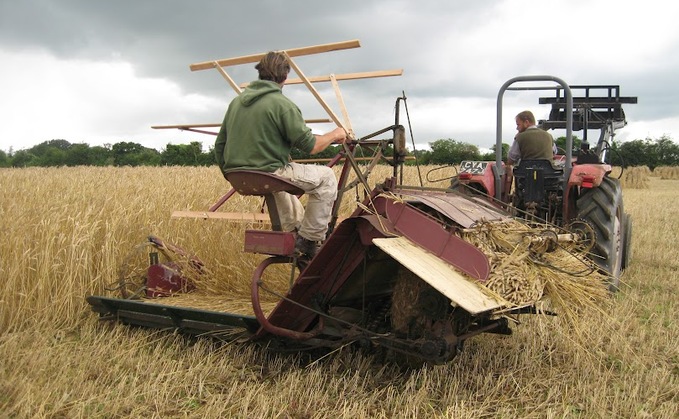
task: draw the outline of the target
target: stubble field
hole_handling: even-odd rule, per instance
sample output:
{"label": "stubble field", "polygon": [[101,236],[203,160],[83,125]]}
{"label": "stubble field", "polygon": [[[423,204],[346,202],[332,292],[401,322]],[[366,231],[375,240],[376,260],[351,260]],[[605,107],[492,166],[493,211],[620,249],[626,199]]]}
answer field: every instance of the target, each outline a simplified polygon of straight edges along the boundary
{"label": "stubble field", "polygon": [[[644,189],[624,188],[625,207],[634,219],[633,258],[607,315],[584,313],[576,330],[553,317],[523,316],[513,336],[478,336],[468,341],[462,354],[449,364],[408,371],[347,349],[319,361],[293,355],[272,355],[254,346],[221,343],[208,339],[191,339],[171,333],[100,323],[83,300],[89,294],[108,294],[106,288],[115,282],[121,262],[148,234],[155,234],[194,252],[209,267],[217,293],[247,299],[250,274],[262,256],[242,254],[242,234],[247,225],[217,220],[170,219],[171,210],[206,210],[229,188],[216,168],[76,168],[0,169],[0,417],[253,417],[307,418],[326,417],[438,417],[471,418],[490,417],[677,418],[679,411],[679,312],[676,295],[679,278],[679,251],[675,241],[679,230],[679,181],[650,177]],[[242,197],[229,202],[227,211],[258,210],[259,200]],[[389,172],[379,167],[371,181],[381,181]],[[405,176],[416,182],[415,168]],[[343,211],[352,209],[351,193]]]}

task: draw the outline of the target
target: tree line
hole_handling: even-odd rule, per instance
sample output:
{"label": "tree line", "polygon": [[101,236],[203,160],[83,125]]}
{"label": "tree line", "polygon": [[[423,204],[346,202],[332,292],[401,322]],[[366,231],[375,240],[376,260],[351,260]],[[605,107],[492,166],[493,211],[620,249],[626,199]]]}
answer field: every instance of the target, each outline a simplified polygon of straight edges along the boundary
{"label": "tree line", "polygon": [[[679,166],[679,146],[667,134],[655,139],[650,138],[621,142],[613,142],[607,146],[606,162],[612,165],[625,167],[636,166],[648,166],[651,170],[660,166]],[[491,148],[490,152],[482,153],[477,146],[464,142],[451,139],[442,139],[429,143],[430,149],[422,151],[416,153],[420,164],[444,165],[449,164],[457,164],[464,160],[495,160],[495,145]],[[566,146],[566,137],[558,137],[555,141],[560,153],[564,153]],[[574,156],[580,149],[582,141],[578,136],[573,136],[573,144]],[[509,144],[502,143],[502,160],[506,161]]]}
{"label": "tree line", "polygon": [[[4,152],[0,149],[0,167],[49,167],[86,165],[97,166],[154,166],[167,165],[190,166],[209,166],[215,164],[214,154],[212,148],[203,153],[201,142],[192,142],[188,144],[169,144],[161,151],[132,142],[120,142],[112,145],[92,146],[82,143],[73,144],[63,139],[58,139],[45,142],[24,150]],[[610,146],[607,155],[607,163],[619,166],[647,166],[651,169],[660,166],[679,166],[679,146],[668,136],[664,135],[659,138],[628,141],[623,143],[613,142]],[[495,160],[495,146],[488,152],[481,152],[477,146],[461,141],[448,138],[435,140],[429,144],[429,149],[409,152],[418,164],[433,165],[447,165],[458,164],[464,160]],[[340,150],[338,146],[332,146],[314,156],[293,149],[292,158],[296,160],[310,158],[331,158]],[[556,138],[557,147],[565,149],[566,137]],[[503,161],[506,159],[509,144],[502,144]],[[574,135],[574,149],[579,149],[581,140]],[[412,160],[408,164],[415,164]]]}
{"label": "tree line", "polygon": [[57,139],[44,142],[28,149],[6,153],[0,149],[0,167],[31,167],[35,166],[44,167],[89,165],[90,166],[156,166],[160,165],[205,166],[214,164],[214,158],[211,150],[206,153],[202,151],[202,144],[198,142],[177,145],[169,144],[161,151],[132,142],[120,142],[112,145],[92,146],[82,143],[73,144],[63,139]]}

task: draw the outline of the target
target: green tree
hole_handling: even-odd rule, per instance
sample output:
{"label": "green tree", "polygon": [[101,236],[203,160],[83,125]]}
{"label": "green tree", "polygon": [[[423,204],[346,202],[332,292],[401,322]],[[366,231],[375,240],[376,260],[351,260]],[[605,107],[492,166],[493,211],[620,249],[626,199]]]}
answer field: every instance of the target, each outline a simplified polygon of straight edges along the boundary
{"label": "green tree", "polygon": [[144,147],[138,143],[128,142],[120,142],[113,145],[111,151],[113,159],[114,165],[121,166],[159,165],[161,156],[157,150]]}
{"label": "green tree", "polygon": [[165,165],[192,166],[201,165],[202,157],[202,144],[199,142],[191,142],[189,145],[183,144],[178,145],[168,144],[165,149],[161,154],[160,164]]}
{"label": "green tree", "polygon": [[[559,149],[559,154],[563,154],[567,149],[567,143],[566,145],[567,140],[567,136],[561,136],[557,138],[556,137],[555,142],[556,144]],[[573,146],[572,150],[580,150],[581,145],[582,141],[578,136],[574,135],[572,137],[573,142]]]}
{"label": "green tree", "polygon": [[406,163],[410,165],[421,164],[423,165],[430,164],[432,151],[431,153],[431,150],[422,149],[424,150],[417,150],[412,153],[416,157],[416,161],[412,161]]}
{"label": "green tree", "polygon": [[115,163],[113,158],[111,146],[105,146],[93,146],[88,149],[88,164],[96,166],[111,166]]}
{"label": "green tree", "polygon": [[[481,156],[481,160],[488,161],[495,161],[496,159],[496,144],[493,144],[489,153],[486,153]],[[510,145],[506,143],[502,143],[502,161],[506,161],[508,152],[510,147]]]}
{"label": "green tree", "polygon": [[56,149],[64,151],[68,150],[71,146],[71,143],[65,140],[61,139],[55,139],[43,142],[29,149],[32,153],[38,156],[45,153],[49,149]]}
{"label": "green tree", "polygon": [[214,146],[211,146],[208,151],[209,152],[203,153],[201,155],[198,161],[199,165],[204,166],[209,166],[214,165],[216,164],[216,160],[214,154]]}
{"label": "green tree", "polygon": [[654,144],[650,147],[652,152],[651,154],[655,156],[655,163],[654,167],[663,166],[670,166],[679,164],[679,145],[675,144],[668,136],[664,135],[655,140]]}
{"label": "green tree", "polygon": [[613,147],[622,160],[622,164],[624,167],[633,166],[638,166],[647,165],[651,167],[648,163],[648,153],[649,151],[647,142],[643,140],[635,140],[622,143],[619,147]]}
{"label": "green tree", "polygon": [[481,156],[480,152],[477,146],[459,141],[448,139],[441,139],[430,143],[431,152],[428,163],[433,164],[458,164],[464,160],[480,160]]}
{"label": "green tree", "polygon": [[[33,157],[26,165],[35,166],[41,166],[45,167],[54,166],[61,166],[66,164],[65,161],[67,152],[71,145],[68,141],[61,139],[56,139],[54,140],[46,141],[34,146],[27,150]],[[21,157],[22,160],[25,157]]]}
{"label": "green tree", "polygon": [[80,144],[72,144],[69,148],[66,153],[65,159],[65,164],[68,166],[91,165],[90,156],[90,147],[86,144],[82,143]]}
{"label": "green tree", "polygon": [[24,167],[35,166],[36,158],[33,154],[26,150],[20,150],[12,155],[11,162],[12,167]]}
{"label": "green tree", "polygon": [[8,155],[5,151],[1,150],[0,151],[0,167],[10,167],[11,165],[11,161]]}
{"label": "green tree", "polygon": [[308,153],[295,148],[291,149],[291,156],[293,160],[308,159],[329,159],[334,157],[340,150],[341,146],[337,145],[335,146],[331,145],[324,150],[316,154],[312,155]]}
{"label": "green tree", "polygon": [[670,137],[664,135],[657,139],[647,138],[643,140],[638,139],[621,143],[614,142],[612,145],[612,150],[622,161],[623,167],[634,166],[647,166],[652,170],[659,166],[672,166],[679,165],[679,145],[673,142]]}
{"label": "green tree", "polygon": [[37,156],[37,165],[44,167],[55,167],[67,165],[66,164],[67,151],[59,148],[55,148],[49,147],[39,156]]}

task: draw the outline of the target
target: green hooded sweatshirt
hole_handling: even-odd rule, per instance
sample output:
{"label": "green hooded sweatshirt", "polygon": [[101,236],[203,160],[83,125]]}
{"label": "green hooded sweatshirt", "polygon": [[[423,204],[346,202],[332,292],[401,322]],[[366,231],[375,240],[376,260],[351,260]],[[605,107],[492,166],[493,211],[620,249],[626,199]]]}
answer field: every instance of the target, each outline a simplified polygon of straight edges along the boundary
{"label": "green hooded sweatshirt", "polygon": [[305,123],[300,110],[290,99],[283,95],[280,85],[271,81],[259,80],[253,82],[237,97],[230,103],[215,143],[215,156],[219,166],[223,173],[238,169],[258,170],[268,172],[272,172],[288,164],[291,148],[296,148],[309,153],[315,145],[315,137],[310,129]]}

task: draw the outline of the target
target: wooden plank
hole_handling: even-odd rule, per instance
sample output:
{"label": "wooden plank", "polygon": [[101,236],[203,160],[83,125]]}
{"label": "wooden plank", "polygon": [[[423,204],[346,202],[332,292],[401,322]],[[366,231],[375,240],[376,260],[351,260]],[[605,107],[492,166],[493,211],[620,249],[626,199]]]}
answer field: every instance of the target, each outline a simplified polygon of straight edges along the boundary
{"label": "wooden plank", "polygon": [[372,240],[374,244],[391,256],[405,267],[451,300],[454,305],[461,307],[473,315],[504,307],[507,303],[494,298],[486,293],[475,283],[469,280],[454,269],[451,265],[404,237],[395,238],[377,238]]}
{"label": "wooden plank", "polygon": [[[349,73],[335,75],[336,80],[340,81],[345,80],[352,80],[369,78],[373,78],[397,76],[401,76],[403,73],[403,69],[396,69],[394,70],[387,70],[367,72]],[[331,78],[330,74],[325,76],[320,76],[308,77],[308,80],[312,83],[327,82],[331,82]],[[294,78],[292,79],[287,79],[284,84],[286,85],[303,84],[303,80],[299,78]],[[244,88],[248,86],[250,82],[240,83],[239,87]]]}
{"label": "wooden plank", "polygon": [[221,212],[199,211],[173,211],[170,218],[189,218],[212,219],[223,219],[242,222],[270,222],[268,214],[258,213],[239,213]]}
{"label": "wooden plank", "polygon": [[229,84],[234,90],[237,94],[243,93],[241,89],[236,83],[226,72],[221,66],[219,66],[217,62],[214,62],[214,65],[218,70],[222,76]]}
{"label": "wooden plank", "polygon": [[159,125],[150,127],[153,129],[180,129],[197,128],[216,127],[220,127],[222,123],[207,123],[205,124],[187,124],[165,125]]}
{"label": "wooden plank", "polygon": [[328,114],[328,115],[337,126],[344,128],[348,133],[348,130],[333,111],[315,88],[297,65],[292,59],[288,53],[284,51],[284,55],[285,54],[289,62],[291,67],[304,82],[304,83],[309,90]]}
{"label": "wooden plank", "polygon": [[[181,129],[200,128],[217,127],[221,127],[221,123],[206,123],[204,124],[186,124],[164,125],[159,125],[150,127],[153,129]],[[324,123],[329,123],[333,121],[328,118],[317,118],[315,119],[306,119],[305,123],[309,124]]]}
{"label": "wooden plank", "polygon": [[[196,63],[190,65],[190,71],[196,71],[210,69],[220,66],[222,67],[243,64],[259,62],[268,52],[230,58]],[[288,49],[284,51],[290,56],[299,56],[315,54],[333,51],[360,47],[359,40],[346,41],[299,48]]]}
{"label": "wooden plank", "polygon": [[[170,218],[183,218],[206,219],[224,220],[238,222],[257,222],[270,224],[270,219],[268,214],[258,213],[244,213],[199,211],[173,211]],[[338,222],[343,221],[347,217],[339,217]]]}
{"label": "wooden plank", "polygon": [[342,94],[338,83],[337,79],[334,74],[330,74],[331,82],[337,98],[344,120],[345,128],[350,139],[355,139],[355,135]]}
{"label": "wooden plank", "polygon": [[305,119],[305,123],[309,124],[324,123],[331,123],[332,121],[331,119],[327,118],[317,118],[315,119]]}

